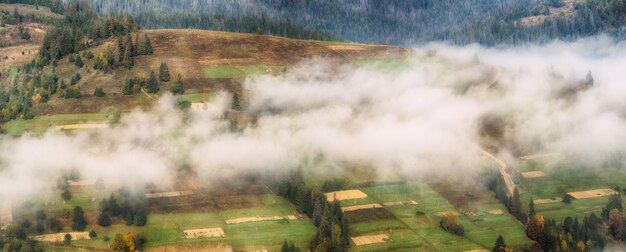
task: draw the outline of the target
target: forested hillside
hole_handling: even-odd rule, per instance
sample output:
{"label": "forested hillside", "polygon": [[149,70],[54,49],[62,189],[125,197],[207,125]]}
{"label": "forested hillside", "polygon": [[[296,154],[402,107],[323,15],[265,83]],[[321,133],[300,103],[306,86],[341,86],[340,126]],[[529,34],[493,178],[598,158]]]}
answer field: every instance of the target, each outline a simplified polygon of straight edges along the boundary
{"label": "forested hillside", "polygon": [[[405,0],[389,1],[367,0],[244,0],[240,1],[218,0],[151,0],[139,1],[89,0],[99,12],[108,15],[131,12],[137,24],[147,28],[193,28],[248,32],[262,31],[267,33],[298,38],[339,39],[370,43],[407,44],[421,43],[436,40],[443,40],[463,44],[477,42],[488,45],[550,40],[555,38],[570,39],[598,33],[615,31],[624,24],[625,0],[464,0]],[[550,17],[529,25],[522,24],[521,19],[534,16],[546,16]],[[573,6],[561,14],[558,8],[567,5]]]}

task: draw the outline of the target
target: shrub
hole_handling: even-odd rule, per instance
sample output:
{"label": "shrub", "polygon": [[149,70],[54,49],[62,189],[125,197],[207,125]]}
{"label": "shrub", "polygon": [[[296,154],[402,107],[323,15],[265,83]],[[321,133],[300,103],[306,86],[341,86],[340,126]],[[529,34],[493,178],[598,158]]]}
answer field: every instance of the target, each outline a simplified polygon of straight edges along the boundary
{"label": "shrub", "polygon": [[464,234],[464,228],[463,226],[460,222],[458,214],[453,212],[448,212],[444,214],[440,223],[441,227],[445,230],[451,233],[459,236],[463,236]]}
{"label": "shrub", "polygon": [[104,97],[105,95],[105,93],[101,87],[97,87],[99,88],[96,88],[94,92],[94,96],[99,97]]}

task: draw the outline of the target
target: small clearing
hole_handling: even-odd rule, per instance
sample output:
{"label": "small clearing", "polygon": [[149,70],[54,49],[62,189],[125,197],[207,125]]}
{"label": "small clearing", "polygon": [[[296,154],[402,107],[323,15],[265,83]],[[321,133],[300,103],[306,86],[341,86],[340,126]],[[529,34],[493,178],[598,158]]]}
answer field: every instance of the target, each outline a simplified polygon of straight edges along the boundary
{"label": "small clearing", "polygon": [[387,242],[391,239],[386,234],[383,234],[379,235],[375,235],[363,236],[353,237],[351,238],[353,242],[354,242],[356,246],[368,245],[369,244],[383,243]]}
{"label": "small clearing", "polygon": [[410,201],[405,201],[387,202],[382,204],[385,206],[403,206],[414,205],[418,205],[418,203],[416,201],[412,200]]}
{"label": "small clearing", "polygon": [[107,128],[110,126],[108,124],[98,123],[92,123],[90,124],[75,124],[61,125],[57,125],[55,128],[58,130],[68,130],[87,129],[102,129]]}
{"label": "small clearing", "polygon": [[266,221],[279,220],[286,219],[290,220],[294,220],[298,219],[298,217],[294,215],[290,215],[286,216],[266,216],[248,217],[240,218],[225,220],[226,224],[237,224],[253,222]]}
{"label": "small clearing", "polygon": [[533,200],[533,203],[536,205],[546,204],[557,203],[562,202],[562,198],[555,198],[553,199],[539,199]]}
{"label": "small clearing", "polygon": [[90,239],[89,234],[89,232],[67,232],[63,233],[58,233],[34,236],[31,238],[38,241],[47,242],[59,242],[64,241],[65,237],[65,235],[69,233],[71,236],[73,241],[74,240],[81,240]]}
{"label": "small clearing", "polygon": [[187,190],[189,191],[177,191],[169,192],[153,193],[149,193],[145,194],[146,198],[150,199],[159,198],[164,198],[177,197],[182,196],[189,195],[193,194],[193,191]]}
{"label": "small clearing", "polygon": [[184,230],[183,232],[185,236],[185,238],[189,239],[204,238],[221,237],[225,237],[224,229],[220,228],[207,228],[205,229],[198,229]]}
{"label": "small clearing", "polygon": [[595,189],[597,190],[592,190],[576,192],[568,192],[567,194],[575,199],[580,199],[591,198],[607,196],[617,194],[617,192],[611,189]]}
{"label": "small clearing", "polygon": [[338,191],[327,193],[325,195],[328,201],[332,202],[336,200],[341,201],[345,200],[358,199],[366,198],[369,196],[360,190],[344,190],[342,191]]}
{"label": "small clearing", "polygon": [[529,179],[543,177],[547,175],[544,172],[540,171],[531,171],[529,172],[523,172],[522,175],[525,179]]}
{"label": "small clearing", "polygon": [[342,207],[342,212],[346,212],[355,211],[365,209],[367,209],[382,208],[383,206],[377,203],[372,203],[374,204],[355,205],[355,206]]}
{"label": "small clearing", "polygon": [[574,0],[564,0],[564,5],[560,7],[549,7],[549,13],[533,16],[522,18],[521,21],[522,25],[527,26],[532,26],[539,25],[546,21],[547,19],[551,19],[556,18],[562,16],[570,17],[574,15],[576,11],[574,4]]}

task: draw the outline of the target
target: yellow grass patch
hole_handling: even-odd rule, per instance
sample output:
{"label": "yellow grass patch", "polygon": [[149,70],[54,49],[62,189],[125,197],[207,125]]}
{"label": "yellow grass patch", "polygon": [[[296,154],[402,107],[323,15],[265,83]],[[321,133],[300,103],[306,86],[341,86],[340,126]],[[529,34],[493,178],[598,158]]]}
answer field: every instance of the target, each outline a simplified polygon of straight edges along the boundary
{"label": "yellow grass patch", "polygon": [[61,125],[57,125],[55,128],[58,130],[67,130],[86,129],[100,129],[107,128],[110,126],[107,124],[102,124],[92,123],[90,124],[73,124]]}
{"label": "yellow grass patch", "polygon": [[344,45],[331,45],[326,47],[333,50],[344,51],[362,51],[366,49],[366,48],[362,46]]}
{"label": "yellow grass patch", "polygon": [[[47,242],[59,242],[64,241],[67,232],[63,233],[48,234],[42,235],[34,236],[31,238],[38,241]],[[90,239],[89,234],[89,232],[69,232],[72,238],[72,240],[81,240]]]}
{"label": "yellow grass patch", "polygon": [[524,178],[529,179],[535,178],[547,176],[546,175],[544,172],[540,171],[532,171],[530,172],[523,172],[522,175]]}
{"label": "yellow grass patch", "polygon": [[499,209],[494,209],[496,210],[490,210],[488,213],[492,215],[501,215],[505,213],[503,211]]}
{"label": "yellow grass patch", "polygon": [[597,190],[592,190],[576,192],[568,192],[567,194],[572,197],[576,199],[581,199],[599,197],[608,196],[613,195],[618,193],[611,189],[595,189]]}
{"label": "yellow grass patch", "polygon": [[149,193],[145,194],[146,198],[150,198],[148,199],[155,198],[163,198],[176,197],[193,194],[193,191],[188,190],[186,191],[179,191],[167,192],[153,193]]}
{"label": "yellow grass patch", "polygon": [[190,109],[194,111],[207,111],[207,110],[215,108],[214,105],[213,105],[209,103],[202,103],[198,102],[196,103],[191,103]]}
{"label": "yellow grass patch", "polygon": [[259,61],[255,58],[203,58],[199,60],[198,59],[198,63],[203,66],[228,65],[246,65],[255,64]]}
{"label": "yellow grass patch", "polygon": [[377,203],[374,203],[372,204],[357,205],[353,206],[342,207],[342,212],[346,212],[355,211],[363,209],[369,209],[378,208],[382,208],[383,206]]}
{"label": "yellow grass patch", "polygon": [[533,200],[533,203],[536,205],[544,204],[557,203],[562,202],[562,199],[560,198],[556,198],[552,199],[539,199]]}
{"label": "yellow grass patch", "polygon": [[411,200],[412,201],[406,201],[388,202],[382,204],[385,206],[402,206],[413,205],[417,205],[419,204],[415,201]]}
{"label": "yellow grass patch", "polygon": [[185,238],[190,239],[202,238],[221,237],[225,237],[224,229],[220,228],[207,228],[205,229],[198,229],[184,230],[183,232],[185,236]]}
{"label": "yellow grass patch", "polygon": [[8,204],[4,204],[6,205],[0,205],[0,226],[3,226],[11,224],[13,221],[13,216],[12,207]]}
{"label": "yellow grass patch", "polygon": [[450,214],[458,216],[461,215],[458,212],[454,211],[445,211],[441,212],[435,213],[437,214],[435,215],[441,217],[445,215]]}
{"label": "yellow grass patch", "polygon": [[383,243],[389,241],[390,239],[386,234],[383,234],[379,235],[375,235],[363,236],[353,237],[351,238],[353,242],[354,242],[356,246],[366,245],[370,244]]}
{"label": "yellow grass patch", "polygon": [[237,224],[253,222],[264,221],[268,221],[285,219],[294,220],[298,219],[298,217],[294,215],[289,215],[287,216],[266,216],[248,217],[240,218],[225,220],[226,224]]}
{"label": "yellow grass patch", "polygon": [[366,194],[359,190],[345,190],[341,191],[338,191],[327,193],[325,195],[328,201],[331,202],[336,200],[340,201],[344,200],[357,199],[367,198],[367,194]]}

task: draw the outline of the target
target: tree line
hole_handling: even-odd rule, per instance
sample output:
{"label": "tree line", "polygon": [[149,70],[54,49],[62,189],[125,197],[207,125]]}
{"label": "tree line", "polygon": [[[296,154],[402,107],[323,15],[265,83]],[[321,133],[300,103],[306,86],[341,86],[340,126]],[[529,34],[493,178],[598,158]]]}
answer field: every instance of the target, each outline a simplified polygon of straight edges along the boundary
{"label": "tree line", "polygon": [[[303,175],[301,170],[297,170],[282,180],[274,182],[274,187],[278,195],[286,199],[295,205],[298,212],[309,217],[317,229],[310,241],[308,247],[309,251],[332,251],[339,252],[346,251],[349,246],[349,233],[350,229],[346,218],[344,218],[339,201],[335,201],[329,202],[323,192],[316,188],[310,188],[306,186]],[[294,245],[286,241],[283,247],[284,251],[297,251]]]}

